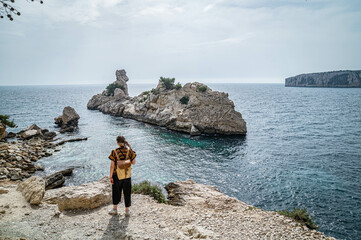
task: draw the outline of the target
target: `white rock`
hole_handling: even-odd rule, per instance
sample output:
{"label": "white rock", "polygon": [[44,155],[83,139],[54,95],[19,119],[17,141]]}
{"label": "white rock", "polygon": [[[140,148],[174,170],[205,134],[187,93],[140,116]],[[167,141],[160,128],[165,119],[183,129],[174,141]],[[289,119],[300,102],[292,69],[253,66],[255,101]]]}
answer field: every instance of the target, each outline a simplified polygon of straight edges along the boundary
{"label": "white rock", "polygon": [[48,190],[45,196],[44,201],[48,203],[57,203],[60,211],[71,209],[92,209],[111,202],[112,193],[109,181],[109,177],[104,177],[96,182],[89,183],[78,186],[62,187],[63,188]]}
{"label": "white rock", "polygon": [[17,190],[21,192],[25,198],[30,204],[34,204],[36,205],[40,204],[44,196],[45,192],[45,180],[42,178],[38,176],[33,176],[18,185]]}

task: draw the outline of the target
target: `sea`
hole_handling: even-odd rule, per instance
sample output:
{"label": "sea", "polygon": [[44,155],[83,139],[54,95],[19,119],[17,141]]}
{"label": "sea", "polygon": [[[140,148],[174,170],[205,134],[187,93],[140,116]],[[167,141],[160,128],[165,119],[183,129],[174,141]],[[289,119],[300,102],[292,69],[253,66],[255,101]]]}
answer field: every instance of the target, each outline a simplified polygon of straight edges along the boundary
{"label": "sea", "polygon": [[[361,88],[289,88],[281,84],[207,84],[215,91],[227,92],[246,122],[248,131],[246,136],[202,136],[194,137],[137,121],[104,114],[96,110],[87,110],[87,103],[92,96],[103,91],[107,85],[14,86],[0,86],[0,114],[9,115],[19,127],[8,131],[17,132],[34,123],[43,128],[58,131],[54,123],[54,118],[61,114],[64,106],[73,106],[80,116],[79,129],[76,133],[58,134],[63,138],[88,137],[87,141],[65,143],[59,152],[37,161],[45,167],[45,171],[37,174],[45,175],[70,167],[75,167],[73,175],[66,181],[66,185],[76,185],[97,180],[109,174],[110,161],[108,157],[112,149],[116,148],[116,136],[124,135],[137,154],[137,162],[132,171],[132,183],[147,180],[163,186],[170,182],[192,179],[199,183],[216,186],[219,190],[248,204],[267,210],[279,210],[305,207],[320,227],[319,231],[339,239],[361,239]],[[134,96],[152,88],[157,84],[129,84],[130,95]]]}

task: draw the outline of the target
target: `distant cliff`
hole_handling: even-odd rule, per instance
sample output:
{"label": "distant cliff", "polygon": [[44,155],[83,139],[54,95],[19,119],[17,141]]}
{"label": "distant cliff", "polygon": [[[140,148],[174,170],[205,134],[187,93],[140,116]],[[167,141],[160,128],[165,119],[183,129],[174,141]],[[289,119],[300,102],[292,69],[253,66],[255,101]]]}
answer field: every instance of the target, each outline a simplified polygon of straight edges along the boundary
{"label": "distant cliff", "polygon": [[346,70],[344,71],[337,71],[317,73],[303,74],[291,77],[285,79],[285,86],[288,87],[361,87],[361,71],[354,71]]}

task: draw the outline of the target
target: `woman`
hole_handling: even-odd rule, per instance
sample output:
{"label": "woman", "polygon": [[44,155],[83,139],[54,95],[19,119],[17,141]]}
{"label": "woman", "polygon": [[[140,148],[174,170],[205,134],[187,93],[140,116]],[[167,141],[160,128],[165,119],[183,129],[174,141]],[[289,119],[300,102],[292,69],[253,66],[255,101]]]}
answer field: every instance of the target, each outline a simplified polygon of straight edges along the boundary
{"label": "woman", "polygon": [[118,136],[116,140],[119,148],[113,149],[109,157],[111,161],[110,170],[110,181],[112,185],[112,192],[113,208],[108,213],[112,215],[117,215],[117,205],[121,200],[121,196],[122,190],[124,195],[125,209],[125,216],[130,216],[131,196],[131,165],[134,165],[136,162],[135,158],[136,154],[131,148],[129,144],[123,136]]}

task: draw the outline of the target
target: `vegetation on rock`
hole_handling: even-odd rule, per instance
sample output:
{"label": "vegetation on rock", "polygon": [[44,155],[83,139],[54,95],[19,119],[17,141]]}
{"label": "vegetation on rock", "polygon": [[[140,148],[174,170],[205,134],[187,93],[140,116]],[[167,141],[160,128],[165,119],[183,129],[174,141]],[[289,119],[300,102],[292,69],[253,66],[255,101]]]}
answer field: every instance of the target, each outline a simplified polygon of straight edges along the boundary
{"label": "vegetation on rock", "polygon": [[158,89],[154,89],[154,88],[150,91],[155,95],[156,95],[160,93],[160,90]]}
{"label": "vegetation on rock", "polygon": [[160,80],[159,80],[167,90],[172,90],[174,87],[175,78],[168,78],[160,77]]}
{"label": "vegetation on rock", "polygon": [[295,208],[291,211],[287,209],[286,210],[276,211],[280,214],[291,218],[295,220],[300,223],[304,224],[306,226],[311,229],[315,229],[319,228],[319,227],[314,221],[315,218],[310,216],[306,209],[305,208],[301,208],[303,209],[296,207],[298,208]]}
{"label": "vegetation on rock", "polygon": [[15,121],[11,121],[7,120],[9,119],[9,116],[5,115],[0,115],[0,122],[6,126],[7,126],[11,128],[15,128],[18,126],[13,122]]}
{"label": "vegetation on rock", "polygon": [[186,96],[183,96],[180,100],[181,103],[184,104],[188,104],[189,100],[189,98],[186,94]]}
{"label": "vegetation on rock", "polygon": [[204,86],[199,86],[198,89],[200,92],[205,92],[207,90],[207,86],[203,85]]}
{"label": "vegetation on rock", "polygon": [[160,203],[167,203],[166,199],[162,192],[161,188],[159,186],[153,185],[148,181],[142,181],[141,183],[135,184],[132,185],[132,193],[137,194],[139,194],[148,195],[152,197]]}
{"label": "vegetation on rock", "polygon": [[175,89],[178,90],[182,88],[182,86],[179,82],[175,85]]}
{"label": "vegetation on rock", "polygon": [[109,96],[113,96],[114,94],[115,89],[118,88],[122,89],[123,90],[125,89],[124,86],[120,85],[116,83],[111,83],[113,84],[110,84],[106,87],[108,95]]}

